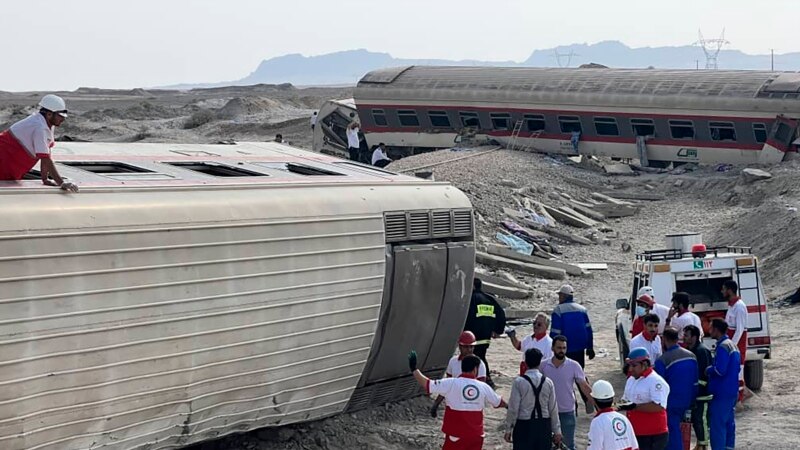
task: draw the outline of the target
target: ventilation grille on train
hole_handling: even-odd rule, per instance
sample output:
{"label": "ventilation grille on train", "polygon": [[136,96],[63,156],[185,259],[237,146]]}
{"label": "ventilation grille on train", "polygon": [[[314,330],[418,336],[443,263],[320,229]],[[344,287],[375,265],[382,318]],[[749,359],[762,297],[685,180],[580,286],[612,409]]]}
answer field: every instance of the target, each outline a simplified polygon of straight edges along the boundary
{"label": "ventilation grille on train", "polygon": [[[356,411],[382,405],[387,403],[400,401],[419,396],[424,395],[425,391],[419,386],[414,378],[410,376],[406,376],[401,378],[379,382],[358,388],[354,392],[345,411],[348,412]],[[439,379],[442,375],[443,369],[425,371],[424,374],[430,378]]]}
{"label": "ventilation grille on train", "polygon": [[468,209],[448,210],[436,210],[389,212],[385,214],[385,229],[387,242],[409,241],[455,237],[473,237],[473,224],[472,211]]}

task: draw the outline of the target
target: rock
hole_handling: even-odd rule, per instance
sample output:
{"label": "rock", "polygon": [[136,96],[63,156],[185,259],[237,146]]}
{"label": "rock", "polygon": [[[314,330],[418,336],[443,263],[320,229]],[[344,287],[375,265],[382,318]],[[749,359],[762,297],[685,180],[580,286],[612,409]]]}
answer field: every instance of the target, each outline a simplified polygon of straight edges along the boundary
{"label": "rock", "polygon": [[630,176],[635,174],[628,164],[608,164],[603,167],[607,175],[615,175],[619,176],[622,175],[626,175]]}
{"label": "rock", "polygon": [[621,244],[621,248],[622,252],[627,253],[631,251],[632,249],[631,245],[626,242],[624,242]]}
{"label": "rock", "polygon": [[678,180],[676,180],[674,184],[674,187],[679,187],[683,186],[684,182],[684,180],[680,179]]}
{"label": "rock", "polygon": [[742,176],[745,183],[751,183],[772,178],[772,176],[770,173],[763,170],[751,168],[747,168],[742,170]]}
{"label": "rock", "polygon": [[501,186],[508,187],[515,189],[519,189],[520,188],[519,184],[512,180],[505,179],[501,179],[498,184]]}

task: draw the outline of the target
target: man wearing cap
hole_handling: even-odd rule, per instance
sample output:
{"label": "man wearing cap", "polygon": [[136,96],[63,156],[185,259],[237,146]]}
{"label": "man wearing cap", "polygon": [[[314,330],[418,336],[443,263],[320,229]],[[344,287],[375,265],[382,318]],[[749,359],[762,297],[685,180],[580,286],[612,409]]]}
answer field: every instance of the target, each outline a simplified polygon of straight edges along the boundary
{"label": "man wearing cap", "polygon": [[695,355],[690,351],[679,346],[679,331],[672,326],[665,328],[662,338],[665,350],[662,356],[655,362],[654,369],[666,381],[670,388],[668,399],[667,417],[669,432],[668,450],[683,450],[683,440],[681,424],[694,403],[697,396],[698,382],[698,365]]}
{"label": "man wearing cap", "polygon": [[488,406],[498,408],[507,406],[503,400],[493,389],[483,382],[476,379],[481,360],[473,355],[467,356],[461,362],[462,374],[456,378],[447,378],[439,380],[432,380],[428,378],[417,369],[417,353],[412,350],[408,357],[409,367],[417,383],[425,389],[427,394],[438,394],[445,397],[447,404],[443,421],[442,430],[445,435],[445,440],[441,450],[482,450],[484,436],[483,409]]}
{"label": "man wearing cap", "polygon": [[612,385],[608,381],[600,380],[592,385],[591,395],[597,405],[598,410],[591,422],[588,437],[588,450],[635,450],[639,448],[631,423],[625,416],[617,412],[613,407],[615,393]]}
{"label": "man wearing cap", "polygon": [[539,350],[542,354],[542,358],[545,362],[553,356],[552,346],[553,340],[547,333],[550,322],[550,318],[543,312],[536,313],[533,323],[533,333],[525,338],[521,341],[517,339],[515,329],[511,328],[506,330],[506,335],[509,337],[513,347],[522,352],[522,360],[520,366],[520,375],[523,375],[527,369],[525,365],[525,353],[528,349],[535,348]]}
{"label": "man wearing cap", "polygon": [[489,365],[486,356],[492,338],[504,333],[506,321],[505,312],[494,297],[482,290],[482,281],[478,278],[473,279],[473,290],[464,330],[472,332],[477,339],[473,353],[484,362],[487,373],[486,383],[494,387],[489,370]]}
{"label": "man wearing cap", "polygon": [[[593,332],[590,320],[586,309],[574,301],[574,288],[569,285],[564,285],[557,291],[559,304],[554,309],[551,315],[551,327],[550,336],[554,338],[560,335],[566,336],[568,346],[566,356],[575,361],[583,368],[585,367],[584,353],[591,361],[596,356],[593,347]],[[580,395],[586,407],[587,414],[594,411],[589,400],[581,390]]]}
{"label": "man wearing cap", "polygon": [[663,333],[670,310],[667,306],[657,303],[655,299],[654,290],[649,286],[645,286],[640,288],[637,294],[636,308],[635,313],[635,318],[630,330],[631,336],[635,336],[643,331],[644,327],[643,316],[650,313],[656,314],[660,319],[659,323],[658,334]]}
{"label": "man wearing cap", "polygon": [[53,132],[54,128],[61,125],[67,116],[66,103],[59,97],[48,93],[39,103],[39,111],[11,125],[9,129],[0,133],[0,180],[19,180],[39,162],[42,183],[49,186],[57,186],[69,192],[78,192],[78,187],[74,184],[63,180],[51,159],[50,149],[55,145]]}
{"label": "man wearing cap", "polygon": [[661,338],[658,333],[659,321],[660,323],[659,317],[653,313],[644,315],[643,320],[645,325],[645,329],[631,340],[630,344],[630,348],[636,348],[638,347],[645,348],[651,361],[657,360],[663,353]]}
{"label": "man wearing cap", "polygon": [[664,379],[655,372],[651,366],[647,349],[639,347],[632,349],[627,360],[632,375],[627,380],[623,396],[623,401],[618,409],[627,411],[627,415],[632,425],[641,450],[664,450],[668,442],[668,430],[666,409],[670,388]]}
{"label": "man wearing cap", "polygon": [[[473,354],[476,339],[473,333],[469,331],[465,331],[461,333],[458,341],[459,355],[453,356],[449,362],[445,373],[446,377],[455,378],[459,377],[462,373],[461,362],[464,358]],[[438,411],[438,407],[445,398],[439,395],[430,409],[431,416],[436,418]],[[481,361],[476,379],[485,382],[487,373],[485,364]]]}
{"label": "man wearing cap", "polygon": [[728,280],[723,283],[721,290],[722,297],[726,300],[728,307],[725,318],[725,320],[728,326],[727,335],[731,340],[733,344],[737,346],[740,355],[739,390],[738,401],[741,402],[753,395],[744,387],[744,365],[746,361],[747,343],[747,317],[748,313],[747,306],[738,294],[738,285],[736,281],[732,280]]}

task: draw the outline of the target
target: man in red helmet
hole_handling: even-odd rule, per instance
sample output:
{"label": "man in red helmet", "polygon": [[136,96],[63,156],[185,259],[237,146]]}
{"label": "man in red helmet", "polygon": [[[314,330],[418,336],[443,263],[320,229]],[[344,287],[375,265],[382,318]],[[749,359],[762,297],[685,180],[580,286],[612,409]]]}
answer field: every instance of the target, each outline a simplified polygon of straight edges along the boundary
{"label": "man in red helmet", "polygon": [[[461,361],[467,356],[473,355],[476,342],[476,337],[471,331],[465,331],[461,333],[458,342],[459,354],[451,358],[446,369],[446,377],[457,378],[462,374],[461,365]],[[436,417],[438,412],[438,408],[444,399],[441,395],[436,398],[430,410],[431,416]],[[487,373],[485,364],[481,361],[476,379],[485,382]]]}

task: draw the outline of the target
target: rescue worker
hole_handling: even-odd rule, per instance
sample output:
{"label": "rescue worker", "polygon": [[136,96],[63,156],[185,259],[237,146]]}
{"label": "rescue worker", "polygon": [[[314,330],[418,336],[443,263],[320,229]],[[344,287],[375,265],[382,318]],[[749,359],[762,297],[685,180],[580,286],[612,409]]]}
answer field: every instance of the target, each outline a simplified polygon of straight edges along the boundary
{"label": "rescue worker", "polygon": [[553,357],[541,363],[541,372],[551,380],[555,387],[556,399],[558,406],[558,413],[563,439],[563,444],[570,450],[575,450],[574,439],[576,424],[576,410],[577,404],[573,386],[578,385],[580,391],[588,398],[587,403],[594,410],[593,400],[591,400],[591,390],[582,367],[575,361],[567,357],[568,342],[566,337],[560,335],[553,338]]}
{"label": "rescue worker", "polygon": [[710,349],[704,345],[701,339],[702,333],[700,329],[694,325],[689,325],[684,328],[684,346],[694,354],[696,358],[698,367],[698,391],[692,411],[692,422],[695,433],[697,444],[694,450],[706,450],[709,445],[709,430],[708,426],[709,420],[708,410],[709,402],[712,397],[708,391],[708,376],[706,372],[708,367],[712,366],[712,355]]}
{"label": "rescue worker", "polygon": [[348,146],[349,159],[355,161],[359,161],[360,137],[359,139],[360,126],[356,121],[350,123],[346,129],[346,134]]}
{"label": "rescue worker", "polygon": [[[462,374],[461,365],[461,361],[468,356],[473,355],[476,339],[473,333],[469,331],[463,331],[460,336],[458,341],[459,355],[452,357],[448,364],[445,375],[452,378],[458,377]],[[430,410],[431,416],[435,418],[437,415],[439,406],[445,397],[439,396],[434,402]],[[485,382],[487,373],[485,364],[481,361],[476,379]]]}
{"label": "rescue worker", "polygon": [[657,303],[652,287],[648,286],[641,287],[637,294],[635,317],[634,321],[631,327],[631,336],[635,336],[641,332],[644,328],[643,316],[650,313],[656,314],[660,318],[658,334],[662,334],[666,324],[666,320],[669,315],[670,308],[664,305]]}
{"label": "rescue worker", "polygon": [[747,307],[743,300],[737,295],[738,291],[738,285],[736,281],[732,280],[728,280],[723,283],[721,290],[722,296],[727,302],[728,306],[725,318],[728,328],[727,335],[737,347],[740,355],[739,388],[738,402],[742,402],[752,395],[744,386],[744,366],[746,361],[747,341]]}
{"label": "rescue worker", "polygon": [[639,347],[631,350],[627,362],[631,371],[631,375],[627,380],[623,396],[622,404],[618,406],[620,410],[627,411],[627,416],[632,425],[641,450],[664,450],[668,442],[668,430],[666,409],[668,405],[668,398],[670,391],[670,387],[662,377],[655,372],[651,366],[647,349]]}
{"label": "rescue worker", "polygon": [[654,369],[667,383],[670,389],[667,410],[667,420],[669,432],[668,450],[683,450],[683,440],[681,424],[692,406],[697,396],[698,380],[698,365],[695,355],[690,351],[678,345],[679,331],[673,327],[666,327],[662,336],[665,351],[662,356],[655,362]]}
{"label": "rescue worker", "polygon": [[508,406],[505,402],[493,389],[483,382],[476,379],[480,365],[480,359],[473,355],[466,356],[461,362],[462,374],[456,378],[447,378],[439,380],[431,380],[417,369],[417,353],[412,350],[408,356],[409,367],[417,383],[426,390],[427,394],[438,394],[445,397],[447,404],[444,416],[442,428],[445,438],[442,450],[481,450],[484,438],[483,409],[488,406],[499,408]]}
{"label": "rescue worker", "polygon": [[643,318],[645,329],[631,340],[630,344],[630,348],[636,348],[638,347],[645,348],[651,361],[657,360],[663,353],[661,338],[658,333],[658,329],[660,321],[658,315],[650,313],[644,316]]}
{"label": "rescue worker", "polygon": [[525,352],[531,348],[537,348],[542,354],[543,361],[549,359],[553,356],[552,345],[553,347],[553,340],[547,333],[551,319],[545,314],[539,311],[534,318],[533,325],[533,333],[520,341],[516,338],[516,330],[512,328],[506,330],[506,335],[509,337],[513,347],[522,352],[522,360],[520,364],[520,375],[524,374],[527,370],[525,363]]}
{"label": "rescue worker", "polygon": [[710,336],[717,340],[713,365],[709,366],[706,370],[708,377],[708,391],[713,396],[709,404],[710,428],[710,441],[712,450],[735,449],[735,409],[739,393],[738,373],[740,364],[740,354],[738,349],[728,337],[728,324],[720,318],[714,318],[711,322]]}
{"label": "rescue worker", "polygon": [[627,417],[615,411],[613,407],[615,393],[612,385],[608,381],[600,380],[592,386],[591,395],[597,406],[598,410],[591,422],[588,437],[588,450],[635,450],[639,448],[634,432],[633,427]]}
{"label": "rescue worker", "polygon": [[539,366],[542,360],[542,354],[537,348],[530,348],[525,353],[525,363],[528,368],[526,372],[514,380],[509,398],[508,410],[505,423],[506,429],[504,437],[507,442],[513,442],[513,450],[550,450],[553,444],[559,446],[562,439],[555,388],[553,382],[539,371]]}
{"label": "rescue worker", "polygon": [[679,332],[679,342],[683,342],[683,331],[686,326],[693,325],[701,330],[701,334],[700,338],[702,339],[702,326],[700,318],[695,314],[689,310],[690,295],[685,292],[674,292],[672,298],[672,307],[667,318],[667,325],[676,328]]}
{"label": "rescue worker", "polygon": [[503,333],[506,321],[505,313],[502,307],[500,306],[495,297],[490,294],[486,293],[482,290],[482,281],[478,278],[474,278],[473,283],[473,291],[471,297],[470,305],[464,330],[473,332],[477,340],[474,350],[474,354],[484,362],[487,373],[486,383],[494,389],[494,384],[491,378],[489,366],[486,356],[492,338],[498,336]]}
{"label": "rescue worker", "polygon": [[[593,332],[590,320],[586,308],[574,302],[574,288],[569,285],[562,285],[558,292],[558,299],[559,303],[554,309],[551,315],[551,327],[550,336],[554,338],[555,336],[562,335],[567,338],[568,347],[566,356],[579,364],[581,368],[585,368],[584,352],[592,360],[595,356],[593,345]],[[579,392],[586,407],[587,415],[594,411],[589,400],[582,391]]]}
{"label": "rescue worker", "polygon": [[16,122],[7,130],[0,133],[0,180],[19,180],[39,162],[42,183],[49,186],[56,186],[66,191],[73,192],[78,192],[78,187],[73,183],[64,181],[51,158],[51,148],[55,145],[54,134],[54,128],[60,126],[67,117],[67,109],[63,99],[53,94],[49,94],[44,96],[38,104],[39,110],[26,118]]}

